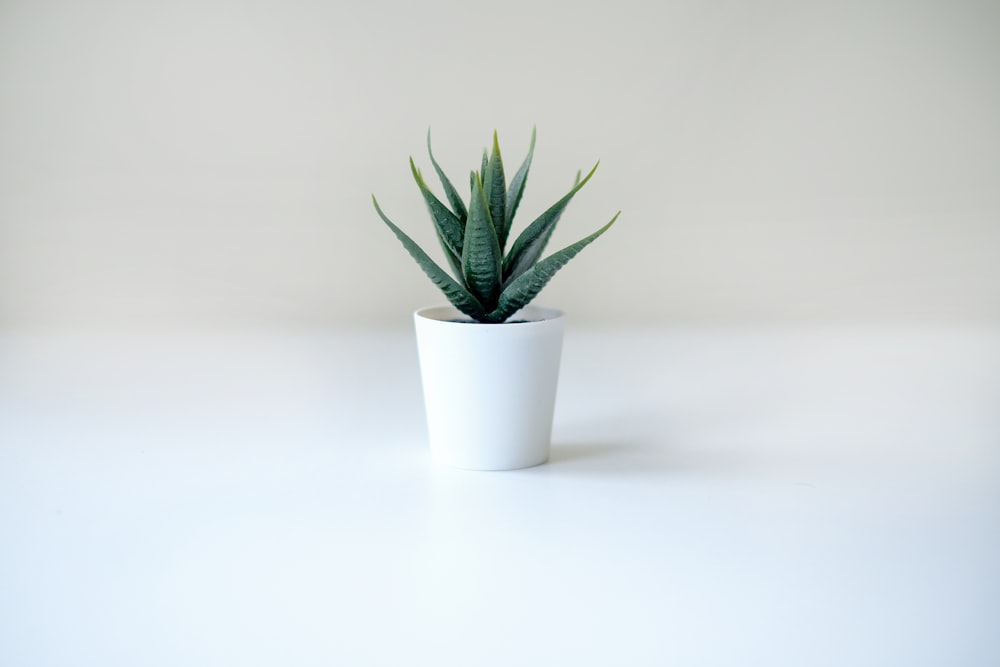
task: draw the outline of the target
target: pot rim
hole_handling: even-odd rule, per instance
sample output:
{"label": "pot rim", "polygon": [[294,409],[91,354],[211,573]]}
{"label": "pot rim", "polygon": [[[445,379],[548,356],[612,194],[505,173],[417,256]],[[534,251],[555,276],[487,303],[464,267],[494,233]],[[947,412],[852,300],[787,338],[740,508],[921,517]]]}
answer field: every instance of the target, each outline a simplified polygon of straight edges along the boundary
{"label": "pot rim", "polygon": [[[518,311],[507,321],[499,323],[482,323],[476,322],[450,304],[438,304],[420,308],[414,311],[414,317],[447,325],[463,325],[474,324],[487,327],[540,324],[565,318],[565,313],[558,309],[545,306],[528,305]],[[521,321],[508,321],[512,319]]]}

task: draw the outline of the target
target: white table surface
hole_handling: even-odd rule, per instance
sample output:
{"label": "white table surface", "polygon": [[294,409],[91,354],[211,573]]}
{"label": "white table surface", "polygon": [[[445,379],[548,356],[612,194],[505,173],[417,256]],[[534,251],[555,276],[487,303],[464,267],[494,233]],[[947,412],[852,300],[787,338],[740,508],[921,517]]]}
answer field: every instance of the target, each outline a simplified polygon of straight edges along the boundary
{"label": "white table surface", "polygon": [[428,462],[414,343],[409,332],[209,333],[10,332],[0,336],[0,665],[267,666],[778,665],[1000,665],[1000,331],[959,328],[582,331],[571,327],[566,338],[551,463],[519,472],[485,473],[439,468]]}

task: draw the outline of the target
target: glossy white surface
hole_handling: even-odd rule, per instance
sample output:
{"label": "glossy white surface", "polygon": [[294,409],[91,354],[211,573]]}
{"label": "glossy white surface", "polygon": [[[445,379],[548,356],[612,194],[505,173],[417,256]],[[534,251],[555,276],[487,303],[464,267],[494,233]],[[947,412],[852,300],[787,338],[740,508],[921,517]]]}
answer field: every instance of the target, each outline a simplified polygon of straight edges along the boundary
{"label": "glossy white surface", "polygon": [[5,334],[0,343],[0,665],[436,665],[989,665],[1000,652],[1000,332],[979,330],[700,331],[629,333],[582,332],[568,327],[550,464],[521,471],[483,474],[434,466],[427,459],[415,346],[410,333],[274,334]]}

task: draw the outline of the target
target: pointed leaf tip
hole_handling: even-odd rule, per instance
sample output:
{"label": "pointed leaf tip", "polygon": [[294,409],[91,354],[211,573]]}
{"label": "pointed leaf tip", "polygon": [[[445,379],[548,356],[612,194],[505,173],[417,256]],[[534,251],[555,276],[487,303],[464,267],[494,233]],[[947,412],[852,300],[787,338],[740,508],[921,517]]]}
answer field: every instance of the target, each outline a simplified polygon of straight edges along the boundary
{"label": "pointed leaf tip", "polygon": [[485,310],[482,305],[463,285],[452,278],[439,266],[406,234],[386,216],[373,195],[373,201],[377,212],[380,217],[423,271],[431,280],[445,295],[448,300],[460,310],[474,319],[478,320],[484,318]]}
{"label": "pointed leaf tip", "polygon": [[452,267],[458,274],[456,261],[461,255],[462,250],[464,221],[445,205],[431,192],[420,171],[411,156],[410,161],[412,174],[424,199],[439,239],[445,250]]}
{"label": "pointed leaf tip", "polygon": [[577,180],[571,190],[525,228],[515,241],[504,259],[504,275],[505,281],[514,279],[529,269],[539,260],[557,223],[571,200],[584,186],[596,172],[598,164],[581,180]]}
{"label": "pointed leaf tip", "polygon": [[444,190],[452,211],[459,220],[460,224],[464,226],[467,216],[467,210],[461,197],[450,180],[439,165],[434,156],[431,145],[431,131],[428,127],[427,140],[427,151],[433,167],[439,179]]}
{"label": "pointed leaf tip", "polygon": [[609,222],[593,233],[542,260],[504,286],[496,308],[486,316],[492,321],[504,321],[521,308],[528,305],[558,271],[584,248],[599,237],[613,225],[620,215],[620,210]]}
{"label": "pointed leaf tip", "polygon": [[523,194],[534,151],[536,139],[536,128],[533,127],[530,144],[527,155],[511,181],[507,195],[506,202],[504,239],[505,243],[508,237]]}
{"label": "pointed leaf tip", "polygon": [[502,286],[501,275],[502,258],[494,226],[480,175],[473,171],[471,175],[472,187],[471,199],[461,258],[464,281],[469,290],[486,309],[492,310],[495,306]]}

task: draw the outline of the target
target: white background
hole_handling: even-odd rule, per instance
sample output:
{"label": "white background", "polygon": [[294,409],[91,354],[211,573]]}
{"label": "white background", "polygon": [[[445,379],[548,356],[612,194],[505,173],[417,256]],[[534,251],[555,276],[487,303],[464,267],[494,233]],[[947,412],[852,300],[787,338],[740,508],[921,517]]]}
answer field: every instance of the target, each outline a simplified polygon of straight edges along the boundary
{"label": "white background", "polygon": [[429,174],[423,134],[433,126],[440,161],[460,184],[496,127],[512,170],[524,155],[533,123],[540,137],[521,216],[539,213],[568,188],[576,171],[603,160],[597,175],[567,212],[554,243],[569,243],[624,211],[617,227],[568,266],[541,298],[585,322],[658,323],[999,321],[1000,310],[1000,9],[996,2],[502,2],[151,2],[6,0],[0,4],[0,325],[293,325],[396,322],[404,327],[413,308],[442,300],[376,217],[369,198],[377,192],[390,216],[436,252],[429,221],[406,164],[411,153]]}
{"label": "white background", "polygon": [[0,662],[19,667],[193,667],[299,665],[369,667],[635,666],[993,667],[1000,652],[1000,449],[1000,337],[995,329],[862,330],[568,333],[549,464],[490,474],[432,465],[427,455],[414,342],[410,333],[298,334],[37,333],[0,336]]}
{"label": "white background", "polygon": [[[432,665],[989,665],[998,654],[1000,483],[1000,6],[995,2],[391,2],[173,2],[0,0],[0,663],[6,666]],[[507,474],[476,474],[433,466],[428,460],[409,312],[442,299],[373,213],[372,191],[396,221],[435,251],[430,225],[406,161],[411,153],[429,174],[423,135],[433,126],[438,157],[459,184],[496,127],[511,168],[520,161],[535,123],[540,136],[520,222],[564,194],[577,169],[602,166],[560,223],[553,245],[571,242],[624,210],[616,227],[567,266],[539,300],[570,313],[550,464]]]}

